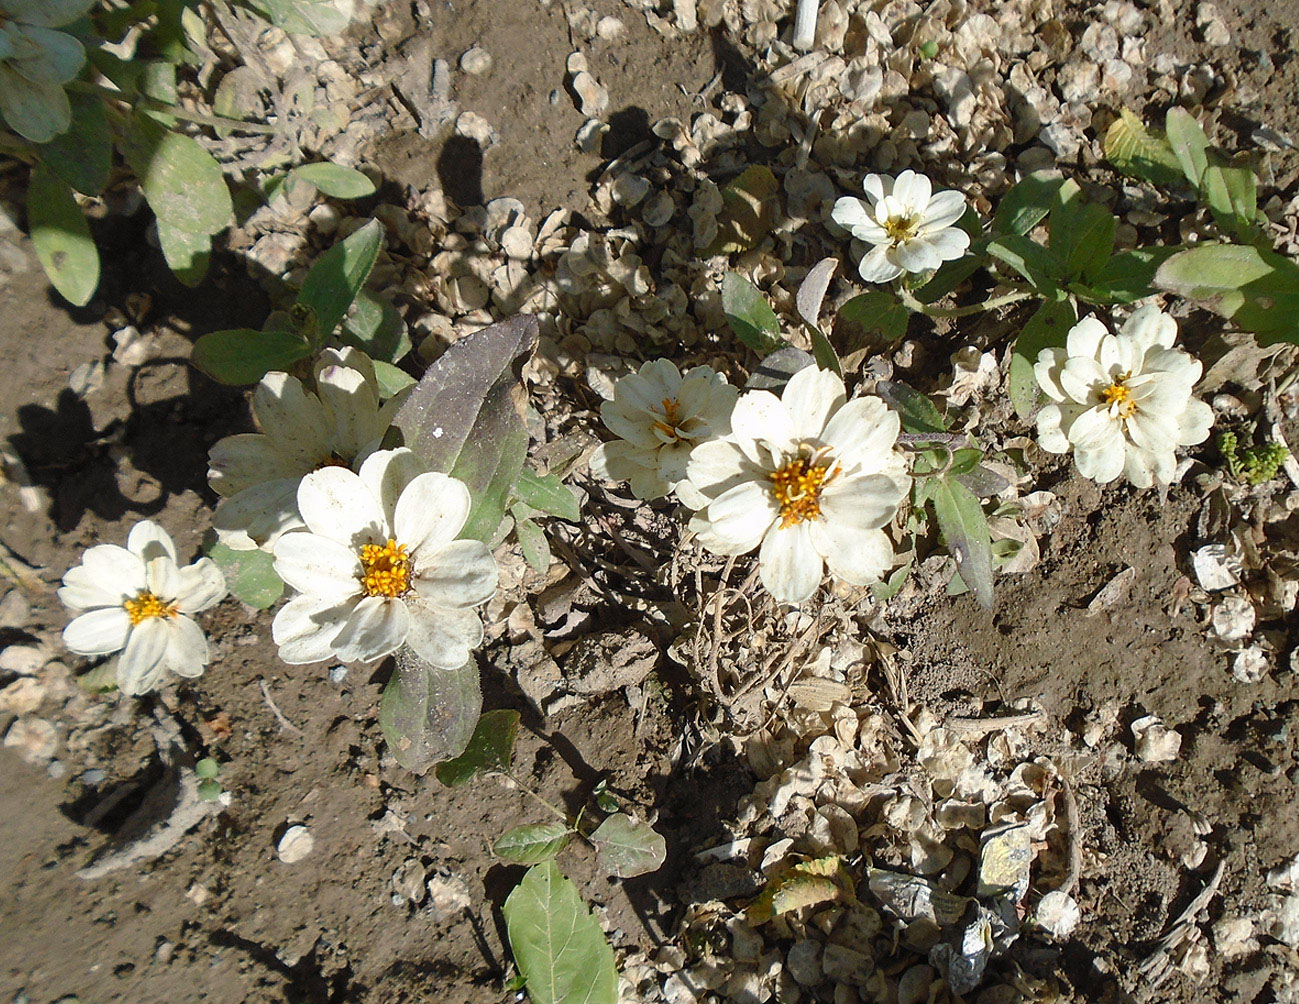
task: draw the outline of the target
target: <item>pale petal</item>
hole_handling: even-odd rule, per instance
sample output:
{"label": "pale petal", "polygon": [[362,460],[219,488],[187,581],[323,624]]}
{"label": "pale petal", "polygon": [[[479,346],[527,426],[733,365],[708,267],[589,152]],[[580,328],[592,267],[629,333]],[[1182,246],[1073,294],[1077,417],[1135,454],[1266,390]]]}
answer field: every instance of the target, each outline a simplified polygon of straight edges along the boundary
{"label": "pale petal", "polygon": [[254,390],[252,408],[258,424],[278,452],[308,471],[333,453],[330,435],[332,427],[330,412],[316,395],[308,393],[298,379],[280,371],[273,371],[265,375]]}
{"label": "pale petal", "polygon": [[1059,376],[1067,361],[1068,355],[1062,347],[1042,348],[1034,365],[1034,375],[1039,386],[1050,399],[1056,402],[1063,402],[1067,396],[1059,384]]}
{"label": "pale petal", "polygon": [[1132,441],[1137,447],[1155,454],[1173,451],[1177,444],[1179,430],[1176,421],[1166,414],[1152,413],[1139,410],[1127,420],[1127,432]]}
{"label": "pale petal", "polygon": [[717,535],[711,522],[703,515],[697,514],[688,522],[688,528],[696,537],[704,548],[713,554],[725,556],[739,555],[749,552],[760,543],[761,537],[748,541],[731,541]]}
{"label": "pale petal", "polygon": [[119,588],[124,595],[133,597],[145,588],[145,567],[140,558],[122,546],[106,544],[90,548],[83,554],[82,563],[90,580],[106,589]]}
{"label": "pale petal", "polygon": [[421,458],[407,447],[388,450],[378,450],[369,454],[359,467],[359,477],[368,487],[371,493],[380,503],[387,526],[393,527],[398,501],[408,485],[420,475],[428,472],[427,466]]}
{"label": "pale petal", "polygon": [[334,650],[338,659],[344,662],[376,660],[398,649],[406,639],[410,620],[406,605],[402,600],[371,596],[363,599],[354,607],[351,614],[333,641]]}
{"label": "pale petal", "polygon": [[279,658],[292,666],[321,661],[334,656],[333,641],[350,615],[355,603],[351,600],[340,602],[328,597],[302,595],[292,599],[279,610],[272,624],[272,638],[278,647]]}
{"label": "pale petal", "polygon": [[145,520],[136,524],[128,534],[127,549],[147,565],[154,558],[164,556],[168,558],[174,563],[178,561],[177,553],[171,537],[157,524],[149,520]]}
{"label": "pale petal", "polygon": [[943,261],[948,261],[960,258],[970,246],[970,237],[965,231],[958,228],[951,227],[927,234],[917,239],[926,243],[936,256]]}
{"label": "pale petal", "polygon": [[874,283],[882,283],[889,282],[901,275],[904,269],[899,265],[889,258],[890,246],[881,244],[876,246],[868,253],[862,257],[859,263],[859,275],[864,281]]}
{"label": "pale petal", "polygon": [[651,448],[660,444],[653,431],[655,419],[644,409],[632,406],[625,401],[605,401],[601,406],[601,418],[605,425],[613,434],[630,443],[643,448]]}
{"label": "pale petal", "polygon": [[362,544],[386,539],[392,534],[377,497],[357,474],[341,467],[328,467],[312,473],[303,478],[298,490],[298,510],[307,527],[315,534],[334,540],[357,551]]}
{"label": "pale petal", "polygon": [[266,434],[246,433],[226,437],[214,444],[209,453],[208,483],[219,496],[230,497],[268,481],[292,478],[294,482],[316,465],[304,457],[288,457],[274,447]]}
{"label": "pale petal", "polygon": [[903,242],[892,248],[890,257],[906,272],[916,273],[939,268],[943,260],[927,238],[917,238]]}
{"label": "pale petal", "polygon": [[495,594],[497,588],[498,572],[495,560],[486,544],[473,540],[459,540],[451,543],[418,564],[412,585],[424,600],[440,608],[473,607],[485,602]]}
{"label": "pale petal", "polygon": [[212,516],[212,524],[224,541],[227,534],[243,534],[249,542],[240,549],[250,549],[271,544],[286,531],[304,525],[297,509],[297,491],[301,481],[300,476],[259,483],[219,502]]}
{"label": "pale petal", "polygon": [[1101,484],[1106,484],[1116,479],[1123,472],[1126,456],[1126,443],[1119,437],[1099,448],[1093,449],[1076,448],[1075,457],[1079,472],[1084,476]]}
{"label": "pale petal", "polygon": [[610,481],[628,480],[653,468],[655,451],[641,448],[620,440],[600,445],[590,457],[589,466],[592,473],[601,480]]}
{"label": "pale petal", "polygon": [[1178,445],[1195,445],[1207,439],[1214,422],[1214,415],[1210,406],[1197,399],[1190,399],[1179,421],[1177,441]]}
{"label": "pale petal", "polygon": [[1141,307],[1130,316],[1121,329],[1122,334],[1128,336],[1143,353],[1155,347],[1171,348],[1175,342],[1177,331],[1177,325],[1175,319],[1159,310],[1157,306],[1152,304]]}
{"label": "pale petal", "polygon": [[1149,488],[1153,482],[1154,458],[1145,451],[1130,445],[1125,454],[1123,474],[1134,487],[1141,488]]}
{"label": "pale petal", "polygon": [[689,443],[682,441],[662,448],[658,453],[658,476],[670,486],[674,485],[685,478],[688,463],[693,447]]}
{"label": "pale petal", "polygon": [[933,194],[922,216],[921,225],[924,230],[933,232],[948,228],[964,215],[967,205],[965,196],[956,190],[944,190]]}
{"label": "pale petal", "polygon": [[1107,410],[1099,408],[1090,408],[1078,415],[1069,430],[1069,438],[1077,449],[1083,450],[1103,448],[1122,439],[1119,423],[1110,417]]}
{"label": "pale petal", "polygon": [[179,569],[178,578],[179,579],[175,602],[181,613],[188,614],[200,612],[217,604],[225,597],[227,590],[226,581],[220,569],[212,559],[205,557],[184,568]]}
{"label": "pale petal", "polygon": [[277,574],[298,592],[331,599],[335,603],[360,593],[361,566],[358,549],[352,549],[334,540],[305,531],[296,531],[284,535],[276,542],[274,550],[274,567]]}
{"label": "pale petal", "polygon": [[1131,368],[1124,365],[1125,357],[1117,337],[1108,334],[1100,340],[1099,353],[1097,358],[1101,371],[1108,380],[1117,380],[1122,374],[1131,372]]}
{"label": "pale petal", "polygon": [[769,485],[749,480],[725,492],[708,506],[705,517],[711,522],[713,530],[719,537],[738,543],[747,542],[750,548],[757,545],[773,522],[779,517],[780,508]]}
{"label": "pale petal", "polygon": [[201,675],[210,658],[207,640],[203,631],[195,622],[183,615],[167,619],[168,636],[164,662],[170,671],[183,678],[195,678]]}
{"label": "pale petal", "polygon": [[797,604],[806,600],[814,594],[823,576],[823,560],[811,541],[809,523],[803,522],[784,528],[773,525],[763,538],[759,554],[760,580],[779,603]]}
{"label": "pale petal", "polygon": [[856,228],[864,226],[877,226],[873,217],[866,206],[861,200],[851,197],[841,197],[835,203],[831,213],[831,219],[840,227],[856,235]]}
{"label": "pale petal", "polygon": [[864,585],[881,580],[896,561],[892,543],[885,532],[879,529],[860,529],[840,523],[817,520],[810,524],[811,541],[822,555],[831,574],[851,584]]}
{"label": "pale petal", "polygon": [[1109,378],[1101,369],[1097,361],[1091,357],[1079,356],[1071,356],[1060,373],[1059,381],[1062,389],[1069,398],[1080,404],[1094,405],[1098,401],[1097,394],[1109,385]]}
{"label": "pale petal", "polygon": [[1048,404],[1041,409],[1037,416],[1037,433],[1039,446],[1048,452],[1058,454],[1068,453],[1071,445],[1062,427],[1062,416],[1061,407],[1055,404]]}
{"label": "pale petal", "polygon": [[627,479],[632,492],[637,498],[647,501],[660,498],[668,494],[672,487],[656,468],[638,467],[632,469]]}
{"label": "pale petal", "polygon": [[455,669],[465,665],[471,657],[472,649],[482,643],[483,627],[479,615],[471,609],[444,609],[435,607],[417,599],[408,602],[409,624],[406,642],[418,656],[438,668]]}
{"label": "pale petal", "polygon": [[123,693],[134,695],[142,694],[154,688],[159,682],[170,639],[169,625],[161,618],[151,616],[132,628],[123,653],[119,659],[117,674],[118,684]]}
{"label": "pale petal", "polygon": [[100,608],[80,615],[70,622],[64,630],[62,637],[67,648],[77,654],[89,656],[103,655],[121,650],[126,645],[131,629],[130,617],[124,608],[120,605]]}
{"label": "pale petal", "polygon": [[377,379],[372,359],[365,353],[354,346],[325,347],[319,354],[314,367],[315,378],[319,382],[323,374],[331,367],[344,367],[361,373],[366,382],[373,387],[377,387]]}
{"label": "pale petal", "polygon": [[793,445],[796,433],[790,414],[783,402],[769,391],[749,391],[739,398],[732,416],[732,438],[743,453],[754,463],[760,462],[762,455],[758,448],[758,444],[783,448]]}
{"label": "pale petal", "polygon": [[765,473],[745,455],[738,445],[728,440],[715,440],[699,444],[692,450],[687,466],[687,478],[698,490],[710,498],[715,498],[743,481],[761,478]]}
{"label": "pale petal", "polygon": [[332,452],[344,458],[354,458],[364,446],[384,432],[377,424],[379,402],[375,386],[367,381],[362,373],[346,367],[334,366],[323,369],[318,384],[318,395],[330,414],[332,426],[330,438]]}
{"label": "pale petal", "polygon": [[67,571],[63,578],[63,586],[58,591],[58,597],[65,606],[74,610],[86,610],[99,607],[120,606],[127,599],[131,599],[138,593],[138,589],[130,592],[125,591],[113,583],[96,579],[84,565],[77,565]]}
{"label": "pale petal", "polygon": [[148,561],[146,565],[146,588],[160,599],[169,602],[174,601],[180,589],[180,571],[175,561],[168,556],[158,556]]}
{"label": "pale petal", "polygon": [[1084,356],[1096,359],[1099,354],[1100,341],[1109,333],[1104,324],[1094,317],[1085,317],[1070,329],[1067,336],[1067,352],[1070,357]]}
{"label": "pale petal", "polygon": [[906,206],[910,215],[921,213],[930,202],[932,193],[932,185],[927,177],[912,170],[906,170],[897,175],[892,192],[892,198]]}
{"label": "pale petal", "polygon": [[863,189],[874,206],[892,194],[894,187],[894,179],[890,176],[871,173],[865,176],[863,183]]}
{"label": "pale petal", "polygon": [[683,380],[681,372],[671,360],[665,359],[649,360],[640,367],[639,373],[661,392],[660,401],[665,398],[676,399]]}
{"label": "pale petal", "polygon": [[620,402],[631,411],[648,411],[661,407],[664,396],[664,387],[637,372],[621,378],[616,384],[614,390],[614,400]]}
{"label": "pale petal", "polygon": [[423,550],[435,552],[456,538],[463,528],[470,510],[471,502],[469,490],[463,482],[442,473],[423,473],[410,482],[397,503],[393,526],[395,540],[407,547],[411,555],[420,558]]}
{"label": "pale petal", "polygon": [[877,397],[868,397],[849,401],[834,414],[820,438],[833,449],[834,458],[843,468],[844,474],[873,473],[883,467],[892,452],[900,430],[900,418]]}
{"label": "pale petal", "polygon": [[[781,401],[787,411],[793,426],[793,440],[800,441],[821,438],[829,418],[846,401],[846,391],[842,380],[833,373],[816,366],[809,366],[796,373],[790,380],[782,394]],[[771,439],[774,444],[788,441]]]}
{"label": "pale petal", "polygon": [[823,493],[821,499],[822,519],[831,523],[839,523],[862,530],[880,528],[891,521],[906,491],[905,487],[883,475],[866,475],[838,480]]}

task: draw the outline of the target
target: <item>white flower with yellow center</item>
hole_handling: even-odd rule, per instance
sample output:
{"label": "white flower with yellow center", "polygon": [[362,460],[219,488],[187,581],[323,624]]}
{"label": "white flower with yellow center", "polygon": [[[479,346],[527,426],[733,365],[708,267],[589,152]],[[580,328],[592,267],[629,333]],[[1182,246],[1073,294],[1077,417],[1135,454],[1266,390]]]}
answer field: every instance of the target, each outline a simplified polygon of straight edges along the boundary
{"label": "white flower with yellow center", "polygon": [[589,461],[595,475],[607,480],[628,480],[634,495],[645,500],[663,497],[686,477],[686,466],[692,449],[700,443],[728,432],[738,390],[706,365],[694,368],[683,376],[676,366],[665,359],[646,362],[637,373],[628,375],[615,383],[613,400],[603,403],[601,413],[605,426],[621,439],[601,445]]}
{"label": "white flower with yellow center", "polygon": [[863,281],[879,283],[890,282],[905,272],[916,273],[938,268],[946,261],[960,258],[970,246],[970,235],[953,225],[966,211],[966,199],[960,192],[949,190],[934,192],[928,177],[906,169],[894,180],[886,175],[869,174],[864,180],[864,189],[869,201],[848,197],[838,199],[831,213],[832,219],[855,238],[875,246],[860,260],[859,271]]}
{"label": "white flower with yellow center", "polygon": [[188,616],[212,607],[226,595],[226,585],[220,570],[209,557],[180,568],[175,547],[169,535],[152,521],[141,521],[130,530],[126,547],[108,544],[92,547],[83,554],[82,563],[66,572],[58,595],[63,604],[78,614],[63,631],[64,644],[73,652],[88,656],[102,656],[121,651],[117,669],[117,684],[125,694],[142,694],[156,688],[165,669],[187,679],[201,675],[210,658],[205,632]]}
{"label": "white flower with yellow center", "polygon": [[811,366],[794,375],[780,397],[768,391],[750,391],[741,396],[732,415],[732,432],[724,438],[701,444],[691,455],[686,480],[677,489],[681,500],[699,511],[690,524],[708,550],[725,555],[742,554],[759,547],[760,580],[781,603],[800,603],[814,594],[827,567],[833,576],[858,586],[878,581],[894,562],[893,544],[882,528],[891,522],[911,483],[904,458],[894,449],[900,427],[899,417],[875,397],[847,401],[843,382],[833,374]]}
{"label": "white flower with yellow center", "polygon": [[497,567],[490,549],[478,540],[457,540],[470,512],[470,493],[463,482],[441,473],[428,473],[410,449],[372,452],[357,473],[343,467],[327,467],[304,476],[297,492],[297,506],[307,529],[285,532],[274,544],[275,570],[298,594],[277,613],[271,631],[283,662],[300,665],[332,658],[346,662],[376,660],[405,645],[434,666],[451,669],[464,665],[484,635],[476,607],[494,596],[497,586]]}
{"label": "white flower with yellow center", "polygon": [[1135,487],[1148,488],[1153,482],[1170,483],[1176,468],[1175,449],[1204,442],[1214,421],[1211,408],[1191,395],[1203,369],[1201,363],[1182,349],[1174,347],[1177,330],[1175,319],[1148,305],[1134,312],[1116,336],[1093,316],[1079,321],[1068,333],[1066,347],[1042,349],[1034,369],[1037,381],[1050,400],[1037,416],[1039,446],[1052,453],[1066,453],[1073,449],[1080,474],[1099,483],[1109,483],[1123,473]]}
{"label": "white flower with yellow center", "polygon": [[209,484],[222,498],[212,518],[220,541],[237,550],[269,548],[283,532],[304,525],[296,507],[296,492],[303,476],[328,465],[356,468],[369,452],[378,447],[405,395],[400,395],[382,404],[372,361],[363,352],[350,348],[323,350],[315,367],[315,390],[310,390],[298,379],[278,370],[265,375],[253,393],[252,410],[261,432],[233,435],[216,442],[209,454]]}

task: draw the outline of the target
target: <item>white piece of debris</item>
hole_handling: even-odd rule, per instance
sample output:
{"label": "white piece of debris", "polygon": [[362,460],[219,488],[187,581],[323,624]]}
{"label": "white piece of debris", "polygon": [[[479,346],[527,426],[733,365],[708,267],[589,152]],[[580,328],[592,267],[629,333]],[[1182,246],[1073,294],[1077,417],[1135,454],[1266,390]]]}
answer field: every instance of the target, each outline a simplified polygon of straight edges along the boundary
{"label": "white piece of debris", "polygon": [[36,717],[25,717],[16,720],[5,735],[3,744],[5,748],[15,749],[25,762],[34,766],[43,766],[53,759],[58,747],[58,734],[53,725],[44,719]]}
{"label": "white piece of debris", "polygon": [[312,853],[314,846],[314,838],[308,828],[302,825],[295,825],[288,828],[280,839],[277,848],[277,853],[281,861],[291,864],[302,860]]}
{"label": "white piece of debris", "polygon": [[1267,673],[1268,663],[1267,657],[1261,648],[1257,646],[1251,646],[1239,652],[1233,657],[1232,666],[1232,675],[1238,682],[1250,685],[1259,683]]}
{"label": "white piece of debris", "polygon": [[1242,564],[1238,555],[1228,555],[1225,545],[1216,543],[1199,548],[1192,553],[1192,566],[1199,585],[1205,590],[1211,592],[1223,590],[1239,584]]}
{"label": "white piece of debris", "polygon": [[1181,749],[1182,737],[1176,731],[1166,728],[1157,715],[1148,715],[1134,721],[1131,726],[1136,754],[1145,763],[1169,762],[1177,759]]}
{"label": "white piece of debris", "polygon": [[1073,897],[1061,890],[1054,890],[1044,895],[1038,904],[1035,914],[1035,921],[1055,938],[1066,938],[1075,930],[1081,920],[1081,910]]}
{"label": "white piece of debris", "polygon": [[1214,633],[1224,642],[1233,643],[1242,641],[1252,633],[1256,622],[1256,614],[1252,603],[1246,598],[1236,595],[1230,595],[1225,597],[1215,606],[1211,616],[1211,622]]}
{"label": "white piece of debris", "polygon": [[428,911],[438,921],[452,919],[471,906],[472,900],[467,883],[457,875],[449,874],[445,875],[439,874],[428,880],[427,885],[429,896]]}
{"label": "white piece of debris", "polygon": [[491,55],[484,49],[477,45],[473,45],[461,55],[459,64],[462,71],[471,75],[482,75],[490,72],[493,62]]}

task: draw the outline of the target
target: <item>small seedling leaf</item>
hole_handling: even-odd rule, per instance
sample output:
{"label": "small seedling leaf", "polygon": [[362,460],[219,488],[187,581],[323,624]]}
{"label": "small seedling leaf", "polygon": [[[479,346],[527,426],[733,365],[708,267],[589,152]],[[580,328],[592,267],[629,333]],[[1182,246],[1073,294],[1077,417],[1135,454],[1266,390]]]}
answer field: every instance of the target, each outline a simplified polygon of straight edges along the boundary
{"label": "small seedling leaf", "polygon": [[595,845],[601,861],[610,873],[622,878],[629,878],[657,870],[666,859],[666,844],[664,838],[647,823],[624,813],[617,813],[605,819],[589,838]]}
{"label": "small seedling leaf", "polygon": [[191,363],[218,382],[236,386],[256,383],[268,372],[274,370],[287,370],[297,361],[310,355],[311,349],[302,339],[292,333],[279,331],[256,331],[249,329],[234,329],[209,333],[198,339],[191,353]]}
{"label": "small seedling leaf", "polygon": [[284,584],[273,568],[273,555],[260,549],[236,550],[217,542],[207,552],[221,571],[232,596],[255,609],[265,609],[277,602],[283,592]]}
{"label": "small seedling leaf", "polygon": [[361,291],[374,265],[383,243],[383,232],[378,220],[371,220],[346,238],[336,243],[312,264],[297,298],[297,304],[311,307],[316,313],[320,336],[327,339],[339,325],[351,304]]}
{"label": "small seedling leaf", "polygon": [[518,712],[510,709],[500,709],[483,713],[479,718],[469,741],[463,752],[454,758],[438,764],[436,770],[437,779],[449,787],[460,787],[480,774],[509,771],[520,716]]}
{"label": "small seedling leaf", "polygon": [[219,764],[215,759],[208,757],[197,761],[195,765],[195,775],[201,779],[208,780],[216,778],[219,772]]}
{"label": "small seedling leaf", "polygon": [[1026,422],[1035,410],[1040,392],[1033,368],[1042,349],[1065,344],[1068,331],[1076,321],[1076,313],[1072,303],[1067,300],[1060,301],[1048,300],[1042,303],[1021,332],[1013,347],[1008,384],[1008,394],[1018,416]]}
{"label": "small seedling leaf", "polygon": [[288,33],[315,36],[335,35],[344,31],[350,22],[353,5],[335,0],[252,0],[252,5],[262,12],[271,22]]}
{"label": "small seedling leaf", "polygon": [[327,161],[301,165],[290,171],[290,177],[304,181],[312,185],[325,195],[333,198],[350,199],[366,197],[375,194],[376,188],[370,178],[360,171]]}
{"label": "small seedling leaf", "polygon": [[531,519],[519,517],[516,513],[514,527],[524,558],[535,571],[543,574],[549,569],[551,558],[551,550],[543,529]]}
{"label": "small seedling leaf", "polygon": [[522,502],[534,509],[574,523],[580,520],[580,507],[572,491],[554,474],[540,475],[526,468],[520,472],[513,494]]}
{"label": "small seedling leaf", "polygon": [[1057,294],[1059,280],[1064,274],[1064,265],[1053,252],[1026,237],[1017,235],[1007,235],[991,242],[988,246],[988,253],[1012,268],[1027,280],[1039,294],[1049,298]]}
{"label": "small seedling leaf", "polygon": [[572,834],[571,828],[557,821],[537,824],[527,824],[511,828],[493,844],[493,852],[500,857],[517,864],[532,865],[553,860],[569,841]]}
{"label": "small seedling leaf", "polygon": [[618,1004],[618,980],[613,953],[593,915],[582,901],[575,886],[561,872],[553,860],[532,866],[503,906],[509,943],[532,1004]]}
{"label": "small seedling leaf", "polygon": [[779,320],[767,299],[752,282],[735,272],[729,271],[723,275],[722,288],[723,310],[733,331],[742,342],[760,355],[765,355],[785,345],[781,337]]}
{"label": "small seedling leaf", "polygon": [[1195,118],[1184,108],[1174,107],[1168,111],[1165,121],[1166,138],[1186,178],[1194,187],[1199,188],[1208,163],[1207,151],[1210,143],[1203,129]]}
{"label": "small seedling leaf", "polygon": [[904,431],[908,433],[946,433],[947,424],[930,398],[904,384],[890,381],[882,381],[877,384],[877,393],[893,410],[899,413]]}
{"label": "small seedling leaf", "polygon": [[31,172],[27,202],[32,242],[42,267],[57,291],[73,305],[83,306],[89,302],[99,284],[100,262],[87,222],[67,182],[42,165],[37,165]]}
{"label": "small seedling leaf", "polygon": [[1038,171],[1026,175],[1003,197],[997,208],[992,225],[993,233],[1003,235],[1028,235],[1050,212],[1063,180],[1059,172]]}
{"label": "small seedling leaf", "polygon": [[457,757],[465,751],[475,733],[482,706],[479,669],[472,659],[459,669],[447,670],[434,667],[418,657],[406,646],[396,652],[394,673],[382,694],[380,705],[380,725],[390,749],[399,764],[416,774],[423,774],[435,763]]}
{"label": "small seedling leaf", "polygon": [[373,360],[374,369],[381,399],[388,400],[409,387],[413,386],[416,382],[414,377],[392,364],[379,360]]}
{"label": "small seedling leaf", "polygon": [[1148,130],[1138,117],[1127,108],[1121,108],[1119,117],[1111,124],[1104,139],[1105,156],[1120,172],[1158,184],[1178,183],[1184,176],[1182,165],[1168,141]]}
{"label": "small seedling leaf", "polygon": [[931,495],[939,528],[950,552],[956,561],[957,570],[963,582],[971,589],[980,605],[987,609],[992,607],[994,570],[990,534],[986,517],[978,500],[965,485],[953,479],[941,478],[932,487]]}
{"label": "small seedling leaf", "polygon": [[340,341],[360,349],[373,359],[394,363],[400,361],[410,350],[412,345],[403,316],[390,302],[379,300],[363,288],[357,295],[353,309],[345,316]]}
{"label": "small seedling leaf", "polygon": [[1257,217],[1257,180],[1252,170],[1246,168],[1209,165],[1202,176],[1202,190],[1206,201],[1218,225],[1239,239],[1247,239]]}

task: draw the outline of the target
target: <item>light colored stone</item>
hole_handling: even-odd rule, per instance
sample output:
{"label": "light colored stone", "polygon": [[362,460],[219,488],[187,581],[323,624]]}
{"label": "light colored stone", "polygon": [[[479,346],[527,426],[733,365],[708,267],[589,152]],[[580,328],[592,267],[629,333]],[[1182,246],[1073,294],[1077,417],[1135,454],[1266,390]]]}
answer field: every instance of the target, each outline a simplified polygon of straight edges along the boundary
{"label": "light colored stone", "polygon": [[279,841],[277,851],[280,860],[286,863],[292,864],[302,860],[311,854],[314,848],[314,838],[306,826],[296,825],[288,828]]}
{"label": "light colored stone", "polygon": [[459,64],[462,71],[472,75],[482,75],[491,71],[493,64],[493,60],[490,54],[478,45],[474,45],[463,53],[460,58]]}
{"label": "light colored stone", "polygon": [[58,747],[58,735],[53,725],[44,719],[35,717],[18,718],[4,737],[4,747],[13,749],[29,764],[36,766],[46,765],[52,760]]}

